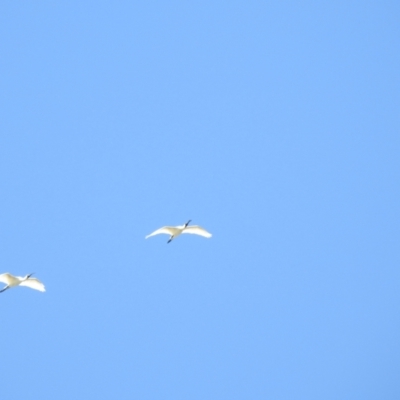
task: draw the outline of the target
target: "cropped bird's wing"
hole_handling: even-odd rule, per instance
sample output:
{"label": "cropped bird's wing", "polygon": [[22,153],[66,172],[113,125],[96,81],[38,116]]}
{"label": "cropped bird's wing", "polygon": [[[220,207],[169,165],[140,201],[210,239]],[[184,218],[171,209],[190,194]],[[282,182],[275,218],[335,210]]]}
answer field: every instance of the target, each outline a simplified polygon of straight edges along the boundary
{"label": "cropped bird's wing", "polygon": [[146,239],[150,237],[155,235],[162,234],[175,235],[180,232],[180,230],[174,227],[169,226],[165,226],[157,230],[150,234],[145,237]]}
{"label": "cropped bird's wing", "polygon": [[33,289],[38,290],[42,292],[45,292],[45,289],[44,284],[37,279],[35,278],[28,278],[28,279],[20,283],[20,286],[25,286]]}
{"label": "cropped bird's wing", "polygon": [[17,279],[14,276],[9,273],[4,273],[0,275],[0,282],[4,283],[8,285],[12,284]]}
{"label": "cropped bird's wing", "polygon": [[213,235],[212,234],[208,232],[203,228],[197,225],[191,225],[193,226],[188,226],[184,229],[182,233],[195,234],[208,238],[209,238]]}

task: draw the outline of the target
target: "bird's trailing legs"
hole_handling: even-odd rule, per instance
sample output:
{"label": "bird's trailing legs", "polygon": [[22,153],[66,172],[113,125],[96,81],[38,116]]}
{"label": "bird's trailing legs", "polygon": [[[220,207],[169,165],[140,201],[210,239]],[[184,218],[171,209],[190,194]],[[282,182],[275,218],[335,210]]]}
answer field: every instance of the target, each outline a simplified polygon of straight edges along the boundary
{"label": "bird's trailing legs", "polygon": [[9,289],[9,285],[5,286],[2,290],[1,288],[0,293],[4,292],[5,290]]}
{"label": "bird's trailing legs", "polygon": [[171,236],[167,243],[167,244],[171,242],[173,240],[174,236]]}

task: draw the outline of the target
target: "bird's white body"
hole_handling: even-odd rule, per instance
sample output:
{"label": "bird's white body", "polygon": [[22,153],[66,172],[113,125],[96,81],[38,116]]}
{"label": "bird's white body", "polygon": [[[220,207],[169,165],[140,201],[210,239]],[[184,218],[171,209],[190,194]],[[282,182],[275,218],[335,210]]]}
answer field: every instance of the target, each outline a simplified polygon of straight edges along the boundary
{"label": "bird's white body", "polygon": [[0,275],[0,282],[7,284],[3,289],[0,290],[0,293],[10,288],[17,286],[25,286],[37,290],[44,292],[45,288],[42,282],[35,278],[31,278],[32,273],[24,277],[14,276],[9,273],[5,273]]}
{"label": "bird's white body", "polygon": [[170,240],[166,243],[168,243],[183,233],[200,235],[209,239],[212,235],[203,228],[197,225],[189,226],[188,225],[190,221],[189,220],[186,224],[178,226],[172,227],[174,226],[166,226],[159,229],[150,234],[145,237],[146,239],[153,236],[160,234],[166,234],[170,235]]}

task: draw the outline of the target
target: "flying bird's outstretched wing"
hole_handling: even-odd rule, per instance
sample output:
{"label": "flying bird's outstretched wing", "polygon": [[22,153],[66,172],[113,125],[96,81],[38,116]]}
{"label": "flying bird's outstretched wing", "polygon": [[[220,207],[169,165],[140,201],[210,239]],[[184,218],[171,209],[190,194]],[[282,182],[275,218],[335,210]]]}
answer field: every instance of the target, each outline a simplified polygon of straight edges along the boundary
{"label": "flying bird's outstretched wing", "polygon": [[209,238],[213,235],[212,234],[208,232],[203,228],[197,225],[191,225],[193,226],[188,226],[184,229],[182,233],[195,234],[208,238]]}
{"label": "flying bird's outstretched wing", "polygon": [[20,286],[25,286],[33,289],[38,290],[42,292],[45,292],[45,289],[44,284],[37,279],[35,278],[28,278],[28,279],[20,283]]}
{"label": "flying bird's outstretched wing", "polygon": [[162,234],[175,235],[180,232],[180,230],[174,227],[169,226],[165,226],[157,230],[150,234],[145,237],[146,239],[152,236],[159,235],[157,234]]}
{"label": "flying bird's outstretched wing", "polygon": [[4,283],[8,285],[12,284],[15,280],[16,281],[18,282],[14,276],[9,273],[4,273],[0,275],[0,282]]}

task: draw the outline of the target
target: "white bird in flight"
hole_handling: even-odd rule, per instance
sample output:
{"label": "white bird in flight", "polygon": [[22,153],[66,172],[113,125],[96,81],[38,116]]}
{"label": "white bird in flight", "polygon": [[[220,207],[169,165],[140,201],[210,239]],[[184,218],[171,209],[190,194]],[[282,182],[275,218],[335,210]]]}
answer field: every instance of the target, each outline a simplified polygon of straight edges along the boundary
{"label": "white bird in flight", "polygon": [[35,278],[31,278],[33,273],[27,275],[23,277],[14,276],[9,273],[4,273],[0,275],[0,282],[7,284],[4,288],[0,290],[0,293],[10,288],[17,286],[25,286],[43,292],[46,290],[42,282]]}
{"label": "white bird in flight", "polygon": [[177,237],[183,233],[192,234],[196,234],[208,238],[209,238],[213,235],[211,234],[201,227],[197,225],[189,226],[188,225],[191,221],[190,219],[186,224],[174,227],[170,226],[166,226],[159,229],[150,234],[145,237],[146,239],[152,236],[160,234],[166,234],[171,235],[167,243],[170,243],[173,239]]}

